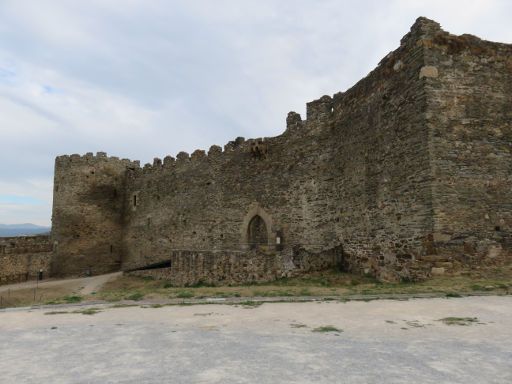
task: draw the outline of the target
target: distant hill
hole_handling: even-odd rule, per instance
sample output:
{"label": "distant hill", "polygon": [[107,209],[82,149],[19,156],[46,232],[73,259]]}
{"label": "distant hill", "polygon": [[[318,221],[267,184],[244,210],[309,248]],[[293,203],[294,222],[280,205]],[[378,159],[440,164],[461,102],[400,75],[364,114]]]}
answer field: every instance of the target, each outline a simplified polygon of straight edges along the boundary
{"label": "distant hill", "polygon": [[23,224],[0,224],[0,237],[23,236],[30,235],[45,234],[49,234],[51,229],[50,227],[41,226],[29,223]]}

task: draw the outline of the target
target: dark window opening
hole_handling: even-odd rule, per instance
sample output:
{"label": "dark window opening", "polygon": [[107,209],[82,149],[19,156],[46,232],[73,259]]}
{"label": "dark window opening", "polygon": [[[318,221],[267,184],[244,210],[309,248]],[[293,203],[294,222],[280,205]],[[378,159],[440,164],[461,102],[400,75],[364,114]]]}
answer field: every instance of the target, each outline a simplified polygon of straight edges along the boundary
{"label": "dark window opening", "polygon": [[150,227],[151,225],[151,219],[149,216],[147,219],[147,226]]}
{"label": "dark window opening", "polygon": [[248,234],[249,244],[252,249],[254,249],[262,245],[267,245],[268,243],[267,229],[264,221],[259,215],[255,215],[251,220],[248,227]]}
{"label": "dark window opening", "polygon": [[500,226],[495,226],[494,230],[495,228],[495,231],[501,231],[501,230]]}
{"label": "dark window opening", "polygon": [[133,195],[133,206],[136,207],[137,205],[137,195]]}
{"label": "dark window opening", "polygon": [[113,245],[110,245],[110,253],[113,253]]}
{"label": "dark window opening", "polygon": [[117,189],[114,189],[113,192],[113,196],[114,198],[117,197]]}

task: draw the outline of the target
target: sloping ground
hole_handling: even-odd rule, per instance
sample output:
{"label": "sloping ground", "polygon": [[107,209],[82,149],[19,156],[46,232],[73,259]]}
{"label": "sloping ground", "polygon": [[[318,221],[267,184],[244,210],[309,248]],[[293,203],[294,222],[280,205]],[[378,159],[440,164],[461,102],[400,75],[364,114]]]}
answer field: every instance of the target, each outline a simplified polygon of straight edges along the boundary
{"label": "sloping ground", "polygon": [[324,298],[344,300],[385,298],[430,297],[456,297],[462,295],[484,295],[495,294],[504,295],[512,293],[512,265],[486,270],[476,270],[471,274],[456,276],[441,276],[419,283],[407,283],[383,284],[371,278],[334,271],[326,271],[296,278],[282,279],[268,283],[228,286],[205,286],[173,287],[170,281],[128,276],[117,273],[78,279],[51,280],[40,283],[32,282],[0,287],[0,307],[5,307],[97,301],[115,302],[123,300],[147,300],[157,303],[169,303],[175,300],[191,300],[200,301],[205,298],[270,298],[280,301],[284,299],[291,300],[298,298],[320,299]]}
{"label": "sloping ground", "polygon": [[83,278],[79,278],[58,280],[32,281],[21,283],[0,286],[0,307],[8,307],[23,305],[39,304],[63,301],[81,301],[81,296],[90,295],[96,291],[100,290],[102,286],[108,282],[118,278],[123,274],[120,272],[108,274]]}

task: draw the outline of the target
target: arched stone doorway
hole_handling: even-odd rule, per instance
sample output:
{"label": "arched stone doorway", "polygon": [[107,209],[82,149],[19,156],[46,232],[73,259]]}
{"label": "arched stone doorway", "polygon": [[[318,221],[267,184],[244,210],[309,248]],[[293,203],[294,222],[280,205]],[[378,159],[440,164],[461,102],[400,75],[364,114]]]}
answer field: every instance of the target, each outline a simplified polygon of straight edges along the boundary
{"label": "arched stone doorway", "polygon": [[266,225],[264,221],[260,215],[255,215],[250,221],[248,227],[248,231],[247,236],[250,249],[255,249],[263,245],[268,245],[268,233]]}
{"label": "arched stone doorway", "polygon": [[241,242],[241,246],[243,250],[263,248],[273,246],[274,246],[275,233],[272,232],[273,225],[271,216],[257,203],[252,203],[249,208],[244,218],[240,228]]}

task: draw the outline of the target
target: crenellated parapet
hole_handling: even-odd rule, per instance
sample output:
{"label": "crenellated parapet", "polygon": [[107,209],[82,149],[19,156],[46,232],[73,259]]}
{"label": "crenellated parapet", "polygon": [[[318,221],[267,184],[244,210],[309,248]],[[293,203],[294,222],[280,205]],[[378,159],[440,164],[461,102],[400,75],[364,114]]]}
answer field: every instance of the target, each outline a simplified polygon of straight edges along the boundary
{"label": "crenellated parapet", "polygon": [[57,156],[55,160],[56,164],[60,166],[77,165],[83,165],[87,164],[92,165],[99,163],[110,162],[114,164],[121,164],[129,168],[140,168],[140,161],[137,160],[133,161],[129,159],[124,158],[120,159],[119,157],[113,156],[107,156],[107,152],[97,152],[95,155],[91,152],[89,152],[84,155],[77,154],[65,155]]}
{"label": "crenellated parapet", "polygon": [[[140,168],[140,162],[109,156],[103,152],[56,157],[53,230],[57,274],[103,273],[128,266],[146,267],[169,263],[170,278],[192,274],[200,268],[211,281],[226,281],[239,272],[240,282],[267,279],[269,273],[287,276],[326,256],[342,256],[345,269],[377,276],[380,280],[419,279],[447,267],[447,271],[468,260],[495,262],[512,255],[511,165],[512,46],[485,41],[470,35],[455,36],[443,31],[438,23],[420,17],[395,50],[386,55],[374,70],[348,89],[307,102],[305,118],[293,111],[287,114],[285,131],[276,137],[236,138],[222,145],[155,158]],[[434,263],[418,275],[417,260]],[[260,259],[242,254],[250,247]],[[220,259],[207,253],[213,250],[227,256]],[[450,259],[436,259],[441,252],[449,255]]]}

